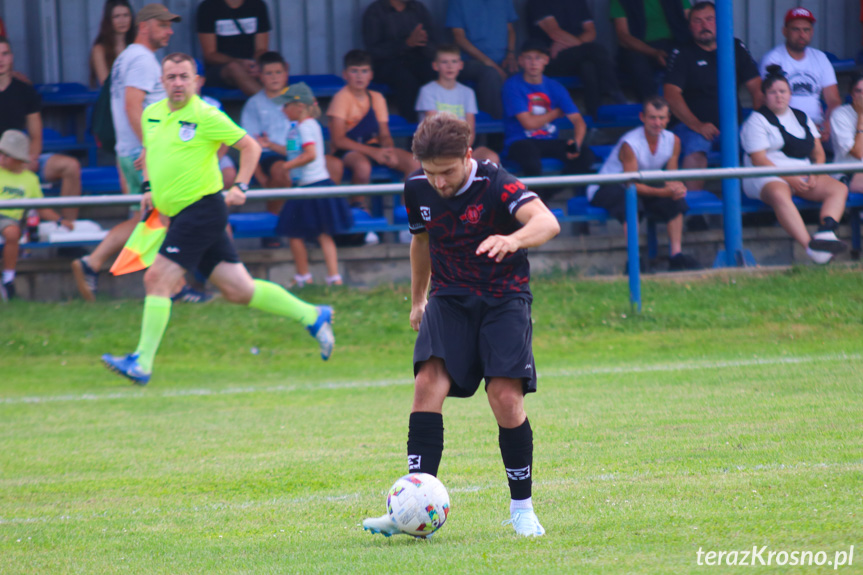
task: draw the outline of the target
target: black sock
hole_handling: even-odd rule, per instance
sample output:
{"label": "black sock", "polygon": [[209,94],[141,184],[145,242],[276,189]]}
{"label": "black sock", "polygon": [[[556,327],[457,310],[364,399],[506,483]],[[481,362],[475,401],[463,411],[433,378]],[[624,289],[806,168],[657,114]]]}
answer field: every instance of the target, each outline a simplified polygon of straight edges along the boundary
{"label": "black sock", "polygon": [[826,216],[822,221],[818,229],[819,232],[824,231],[835,231],[839,228],[839,224],[836,220],[829,216]]}
{"label": "black sock", "polygon": [[442,414],[427,412],[415,412],[410,414],[408,439],[407,446],[409,472],[422,472],[437,476],[438,469],[442,455],[444,444],[443,438],[444,431]]}
{"label": "black sock", "polygon": [[518,427],[511,429],[499,427],[499,443],[511,493],[511,498],[516,501],[531,498],[532,482],[532,465],[533,443],[532,430],[528,419]]}

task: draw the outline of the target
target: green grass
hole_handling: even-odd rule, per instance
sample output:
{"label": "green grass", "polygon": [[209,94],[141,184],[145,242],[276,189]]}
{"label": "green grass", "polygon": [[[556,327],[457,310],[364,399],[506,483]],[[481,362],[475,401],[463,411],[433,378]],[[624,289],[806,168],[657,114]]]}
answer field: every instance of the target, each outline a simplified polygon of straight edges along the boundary
{"label": "green grass", "polygon": [[[499,522],[508,517],[508,497],[493,418],[482,393],[469,400],[449,400],[445,406],[446,446],[439,476],[450,491],[453,508],[447,525],[429,541],[371,536],[360,528],[362,518],[384,512],[384,492],[405,469],[406,426],[411,397],[411,354],[414,335],[408,326],[409,289],[399,285],[369,291],[306,289],[301,297],[336,306],[338,346],[331,362],[321,363],[313,340],[292,322],[218,302],[204,306],[176,305],[151,385],[136,389],[98,365],[99,354],[130,351],[137,341],[141,301],[43,304],[15,301],[0,311],[0,573],[628,573],[747,572],[747,567],[698,567],[697,550],[742,550],[764,545],[774,551],[845,551],[855,545],[854,564],[838,571],[863,573],[863,348],[863,278],[860,268],[804,268],[765,277],[738,275],[679,283],[645,282],[643,314],[630,313],[626,282],[586,282],[563,276],[534,278],[535,355],[540,374],[539,391],[527,399],[536,444],[534,501],[548,535],[535,540],[520,539]],[[826,573],[832,566],[755,568],[758,573]]]}

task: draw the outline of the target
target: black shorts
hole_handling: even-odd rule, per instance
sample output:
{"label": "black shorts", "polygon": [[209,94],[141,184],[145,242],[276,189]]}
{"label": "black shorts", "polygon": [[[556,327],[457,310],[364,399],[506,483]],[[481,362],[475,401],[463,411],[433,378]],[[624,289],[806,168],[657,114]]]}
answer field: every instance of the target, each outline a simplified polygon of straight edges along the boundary
{"label": "black shorts", "polygon": [[[684,199],[674,199],[666,197],[638,196],[638,207],[639,217],[647,216],[659,222],[667,222],[688,211],[688,205]],[[620,184],[610,184],[599,187],[590,203],[592,206],[606,209],[610,216],[624,224],[626,220],[626,187]],[[658,187],[663,184],[657,183],[649,184]]]}
{"label": "black shorts", "polygon": [[172,218],[171,222],[159,253],[189,271],[197,270],[205,277],[209,277],[216,266],[221,262],[234,263],[240,262],[237,252],[226,231],[228,219],[227,207],[220,191],[207,196],[188,206]]}
{"label": "black shorts", "polygon": [[455,397],[471,397],[476,391],[482,378],[487,384],[492,377],[522,378],[524,393],[535,392],[537,387],[536,371],[532,351],[532,331],[530,303],[526,297],[514,297],[505,299],[477,296],[433,296],[429,300],[423,316],[414,351],[414,375],[418,373],[422,363],[434,356],[443,360],[451,381],[449,395]]}
{"label": "black shorts", "polygon": [[259,160],[259,164],[265,174],[269,177],[273,165],[277,162],[283,162],[287,160],[286,157],[274,152],[264,152]]}

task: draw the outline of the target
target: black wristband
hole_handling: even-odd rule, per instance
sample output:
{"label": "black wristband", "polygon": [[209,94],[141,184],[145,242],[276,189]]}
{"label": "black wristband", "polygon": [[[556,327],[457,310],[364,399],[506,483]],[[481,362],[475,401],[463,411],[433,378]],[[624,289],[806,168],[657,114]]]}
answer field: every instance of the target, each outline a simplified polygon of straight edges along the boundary
{"label": "black wristband", "polygon": [[239,182],[234,184],[235,187],[237,187],[244,193],[248,192],[249,188],[249,184],[245,183],[239,183]]}
{"label": "black wristband", "polygon": [[142,182],[142,189],[143,193],[150,193],[151,191],[151,187],[150,182],[151,181],[147,180]]}

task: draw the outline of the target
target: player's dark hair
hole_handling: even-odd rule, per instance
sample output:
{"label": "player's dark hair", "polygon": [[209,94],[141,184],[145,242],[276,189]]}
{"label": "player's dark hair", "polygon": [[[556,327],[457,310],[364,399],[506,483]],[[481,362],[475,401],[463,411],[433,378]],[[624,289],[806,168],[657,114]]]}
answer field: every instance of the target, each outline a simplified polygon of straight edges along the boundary
{"label": "player's dark hair", "polygon": [[656,110],[660,110],[665,109],[669,107],[667,100],[661,96],[656,95],[648,98],[644,101],[643,106],[643,111],[646,111],[647,107],[650,106]]}
{"label": "player's dark hair", "polygon": [[789,82],[781,66],[777,64],[772,64],[766,67],[766,75],[762,82],[761,88],[763,93],[764,93],[778,81],[781,81],[790,86]]}
{"label": "player's dark hair", "polygon": [[281,64],[287,71],[288,65],[285,59],[279,52],[275,51],[268,51],[263,53],[258,57],[257,62],[260,68],[262,68],[268,64]]}
{"label": "player's dark hair", "polygon": [[412,149],[414,157],[419,161],[423,161],[438,158],[461,158],[466,157],[472,137],[470,125],[465,121],[458,119],[454,114],[447,112],[439,112],[425,118],[418,127],[413,137]]}
{"label": "player's dark hair", "polygon": [[450,54],[461,55],[461,50],[457,45],[453,44],[442,44],[437,46],[436,51],[436,57],[442,54]]}
{"label": "player's dark hair", "polygon": [[344,57],[344,69],[355,66],[372,66],[372,57],[368,52],[358,49],[353,49],[346,53]]}
{"label": "player's dark hair", "polygon": [[183,62],[189,62],[192,67],[193,71],[197,72],[197,64],[193,58],[189,55],[185,53],[179,52],[175,52],[167,55],[163,58],[162,63],[162,68],[169,61],[174,63],[179,64]]}
{"label": "player's dark hair", "polygon": [[716,7],[714,2],[710,0],[702,0],[692,5],[689,12],[688,19],[691,21],[693,14],[706,9],[709,8],[715,11]]}

